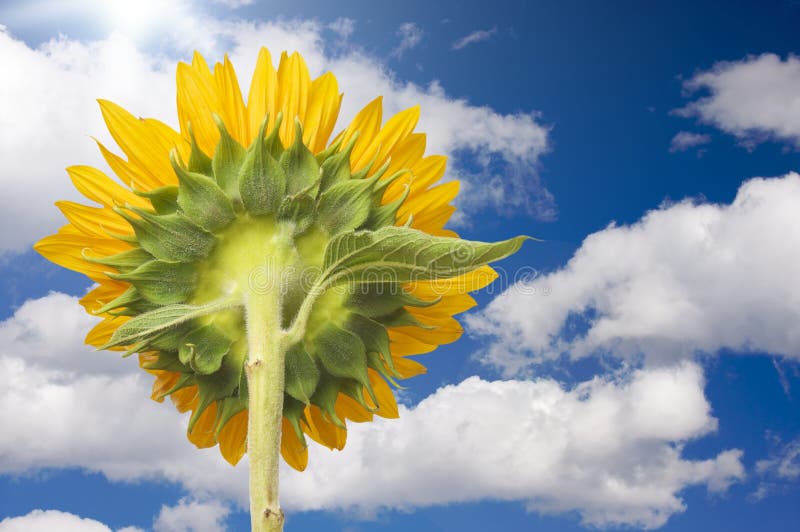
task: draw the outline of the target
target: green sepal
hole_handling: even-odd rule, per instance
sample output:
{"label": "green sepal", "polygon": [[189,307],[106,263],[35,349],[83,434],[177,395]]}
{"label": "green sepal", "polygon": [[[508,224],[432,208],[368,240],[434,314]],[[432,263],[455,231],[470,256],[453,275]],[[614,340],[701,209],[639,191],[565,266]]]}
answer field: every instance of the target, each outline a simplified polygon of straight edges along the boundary
{"label": "green sepal", "polygon": [[335,411],[335,405],[341,385],[341,379],[336,378],[331,376],[326,373],[322,373],[318,384],[314,394],[311,399],[311,403],[319,407],[323,413],[332,423],[341,428],[346,428],[345,424],[338,416]]}
{"label": "green sepal", "polygon": [[283,415],[290,423],[297,437],[305,448],[308,446],[300,424],[301,421],[307,423],[305,416],[305,404],[284,393]]}
{"label": "green sepal", "polygon": [[214,236],[197,226],[181,213],[177,213],[162,215],[156,215],[135,207],[128,208],[140,216],[140,218],[134,217],[121,208],[115,207],[114,210],[128,221],[133,227],[140,245],[156,258],[171,262],[192,262],[208,255],[215,243]]}
{"label": "green sepal", "polygon": [[282,112],[278,112],[275,122],[271,131],[263,140],[264,145],[267,151],[274,159],[279,160],[280,157],[284,150],[279,134],[280,128],[283,118]]}
{"label": "green sepal", "polygon": [[406,186],[405,187],[401,197],[387,204],[381,204],[381,200],[386,186],[405,172],[401,171],[386,179],[378,181],[375,187],[373,196],[375,203],[370,212],[368,219],[364,225],[365,229],[376,230],[385,226],[392,226],[396,223],[397,213],[399,209],[406,200],[410,192],[410,187]]}
{"label": "green sepal", "polygon": [[335,377],[351,378],[366,386],[370,385],[366,369],[366,355],[365,346],[361,339],[348,330],[343,329],[332,323],[327,323],[317,332],[311,340],[310,352],[319,360],[324,369],[331,375]]}
{"label": "green sepal", "polygon": [[356,401],[366,410],[371,413],[375,412],[379,409],[376,401],[374,398],[374,394],[371,394],[373,398],[373,402],[377,407],[370,407],[366,401],[363,392],[365,387],[361,384],[351,379],[341,379],[340,384],[340,392]]}
{"label": "green sepal", "polygon": [[436,329],[436,326],[431,325],[421,322],[404,308],[401,307],[393,312],[392,313],[374,318],[378,322],[387,327],[394,327],[413,326],[428,330]]}
{"label": "green sepal", "polygon": [[318,164],[322,165],[324,161],[338,152],[341,145],[343,141],[343,136],[338,137],[335,141],[326,148],[314,155],[318,163]]}
{"label": "green sepal", "polygon": [[395,378],[400,378],[401,376],[396,370],[391,362],[386,362],[392,360],[391,355],[386,356],[374,351],[368,351],[367,356],[367,361],[368,367],[376,371],[384,378],[397,388],[405,388],[396,382]]}
{"label": "green sepal", "polygon": [[212,232],[222,229],[236,218],[232,203],[214,180],[202,174],[186,171],[177,158],[177,151],[173,150],[170,154],[170,160],[180,183],[177,204],[188,218],[206,231]]}
{"label": "green sepal", "polygon": [[190,320],[234,306],[230,299],[224,298],[223,299],[202,305],[193,305],[179,304],[160,307],[135,317],[121,325],[113,334],[109,342],[99,348],[101,350],[116,346],[132,344],[178,326]]}
{"label": "green sepal", "polygon": [[486,264],[506,257],[516,252],[529,237],[521,236],[495,243],[476,242],[454,238],[434,236],[408,227],[387,227],[373,231],[346,232],[336,236],[327,244],[323,262],[324,275],[333,282],[359,283],[396,283],[450,278],[466,273]]}
{"label": "green sepal", "polygon": [[316,388],[320,378],[320,371],[312,357],[306,352],[300,344],[296,344],[289,349],[286,353],[285,364],[285,389],[286,393],[307,405]]}
{"label": "green sepal", "polygon": [[359,137],[357,132],[344,149],[327,157],[321,164],[320,169],[320,191],[324,192],[333,185],[342,182],[347,181],[351,179],[350,163],[350,157],[357,138]]}
{"label": "green sepal", "polygon": [[189,124],[188,127],[191,143],[191,149],[188,164],[188,170],[191,172],[207,175],[213,175],[212,161],[207,154],[202,151],[197,144],[196,139],[191,124]]}
{"label": "green sepal", "polygon": [[210,375],[196,374],[195,378],[198,388],[198,405],[189,421],[187,432],[191,432],[195,424],[204,411],[213,403],[217,401],[231,396],[235,391],[239,383],[243,365],[243,360],[226,360],[217,371]]}
{"label": "green sepal", "polygon": [[196,266],[191,263],[181,263],[152,260],[125,274],[108,274],[109,278],[129,282],[150,302],[161,305],[167,305],[184,302],[191,296],[196,286],[197,280]]}
{"label": "green sepal", "polygon": [[178,356],[181,363],[188,365],[199,374],[208,375],[218,371],[222,364],[224,358],[228,353],[233,341],[227,337],[222,330],[213,325],[207,325],[189,332],[182,340],[178,352]]}
{"label": "green sepal", "polygon": [[393,373],[396,373],[391,356],[389,335],[385,327],[376,321],[356,313],[351,313],[348,317],[344,324],[344,328],[351,332],[362,341],[368,359],[370,351],[378,354],[382,357]]}
{"label": "green sepal", "polygon": [[299,121],[295,120],[295,140],[293,144],[281,154],[279,161],[285,172],[286,180],[286,194],[293,195],[313,185],[319,181],[320,174],[319,165],[316,159],[309,149],[305,145],[302,138],[302,128]]}
{"label": "green sepal", "polygon": [[372,204],[372,189],[377,179],[371,178],[367,179],[342,181],[333,185],[320,195],[318,202],[316,223],[331,235],[358,228],[368,219]]}
{"label": "green sepal", "polygon": [[246,154],[238,176],[240,192],[243,204],[249,213],[253,215],[268,215],[277,211],[286,190],[286,177],[283,167],[271,156],[263,140],[267,117],[262,122],[257,136],[249,148]]}
{"label": "green sepal", "polygon": [[149,200],[155,212],[160,215],[175,213],[178,207],[177,201],[178,195],[178,187],[170,185],[159,187],[148,191],[132,190],[136,195],[143,197]]}
{"label": "green sepal", "polygon": [[122,307],[126,307],[139,300],[141,296],[135,287],[131,286],[119,296],[96,310],[92,311],[93,314],[98,315]]}
{"label": "green sepal", "polygon": [[117,254],[100,258],[93,258],[82,252],[82,258],[90,262],[110,267],[115,269],[122,273],[135,269],[143,263],[153,259],[152,255],[142,248],[137,247]]}
{"label": "green sepal", "polygon": [[142,368],[149,370],[163,370],[184,373],[188,372],[189,368],[180,361],[176,352],[172,351],[160,351],[158,354],[158,359],[151,362],[142,363]]}
{"label": "green sepal", "polygon": [[423,307],[429,307],[441,301],[441,297],[431,300],[423,300],[406,291],[402,286],[391,283],[382,284],[378,283],[363,284],[352,287],[346,305],[360,314],[369,318],[375,318],[387,315],[405,306]]}
{"label": "green sepal", "polygon": [[161,399],[178,391],[187,387],[195,384],[195,379],[193,374],[185,373],[180,376],[178,380],[174,386],[168,390],[157,396],[153,399]]}
{"label": "green sepal", "polygon": [[220,187],[232,202],[235,209],[241,205],[238,177],[240,168],[245,156],[245,150],[236,140],[231,137],[219,116],[214,115],[214,119],[220,132],[220,139],[217,145],[212,162],[212,168],[215,179]]}
{"label": "green sepal", "polygon": [[238,396],[234,395],[220,400],[217,403],[217,416],[215,421],[216,435],[218,437],[222,429],[232,417],[241,412],[247,408],[247,403]]}
{"label": "green sepal", "polygon": [[284,197],[280,206],[277,217],[279,221],[291,222],[293,225],[293,236],[297,236],[305,232],[313,224],[316,211],[316,202],[308,195],[301,194],[296,196]]}

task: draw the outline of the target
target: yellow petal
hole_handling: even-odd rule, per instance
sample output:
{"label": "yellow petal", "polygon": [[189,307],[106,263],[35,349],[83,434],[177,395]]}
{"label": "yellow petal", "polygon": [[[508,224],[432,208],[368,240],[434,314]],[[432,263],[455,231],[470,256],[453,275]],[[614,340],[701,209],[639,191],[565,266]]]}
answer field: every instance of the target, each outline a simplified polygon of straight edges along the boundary
{"label": "yellow petal", "polygon": [[[130,319],[128,316],[114,316],[103,320],[90,330],[85,339],[85,343],[96,347],[100,347],[108,342],[113,334],[119,327]],[[110,348],[113,350],[124,350],[124,347]]]}
{"label": "yellow petal", "polygon": [[299,471],[305,470],[308,462],[308,452],[306,447],[304,446],[295,433],[293,428],[287,419],[283,417],[282,422],[281,449],[281,453],[287,464]]}
{"label": "yellow petal", "polygon": [[462,293],[462,294],[445,295],[439,302],[427,307],[406,307],[407,311],[414,316],[426,322],[439,317],[449,317],[466,311],[476,306],[475,300],[470,295]]}
{"label": "yellow petal", "polygon": [[391,389],[384,379],[375,371],[368,367],[368,376],[377,400],[378,404],[374,404],[367,393],[365,399],[368,406],[375,408],[377,407],[375,414],[385,418],[390,418],[394,419],[399,417],[399,412],[395,398]]}
{"label": "yellow petal", "polygon": [[413,214],[415,218],[423,214],[443,208],[454,199],[458,192],[460,187],[460,181],[450,181],[427,190],[423,193],[407,199],[403,204],[398,211],[398,218],[403,218],[409,214]]}
{"label": "yellow petal", "polygon": [[419,119],[420,109],[418,105],[398,113],[387,121],[387,122],[370,143],[357,157],[355,167],[360,168],[369,163],[372,159],[376,157],[373,169],[380,168],[385,162],[388,156],[394,149],[398,143],[406,139],[413,130]]}
{"label": "yellow petal", "polygon": [[195,385],[191,385],[174,392],[169,396],[179,412],[183,413],[195,409],[199,401],[198,387]]}
{"label": "yellow petal", "polygon": [[109,233],[120,234],[133,234],[133,230],[129,223],[112,210],[107,208],[99,208],[89,207],[76,203],[68,201],[57,201],[56,205],[70,222],[77,228],[86,234],[92,236],[107,237]]}
{"label": "yellow petal", "polygon": [[222,456],[232,465],[236,465],[244,455],[246,451],[246,439],[248,431],[248,410],[243,410],[230,418],[225,424],[219,432],[217,438]]}
{"label": "yellow petal", "polygon": [[92,313],[97,309],[103,306],[123,293],[128,289],[129,284],[108,279],[103,281],[100,285],[91,290],[78,301],[85,309],[88,313]]}
{"label": "yellow petal", "polygon": [[410,378],[427,372],[427,368],[421,364],[407,357],[399,356],[393,356],[393,362],[395,369],[400,375],[404,379]]}
{"label": "yellow petal", "polygon": [[[445,318],[440,318],[437,323],[427,323],[430,325],[436,325],[435,329],[429,329],[413,326],[405,326],[392,328],[397,332],[402,333],[421,342],[429,344],[442,345],[454,342],[463,334],[463,330],[458,321],[450,317]],[[427,320],[431,322],[435,320]]]}
{"label": "yellow petal", "polygon": [[272,129],[278,110],[276,103],[278,83],[276,70],[273,65],[270,53],[266,48],[262,47],[259,53],[248,96],[247,106],[249,121],[249,143],[256,137],[263,118],[269,113],[268,129]]}
{"label": "yellow petal", "polygon": [[244,146],[249,146],[249,131],[247,114],[236,74],[234,68],[226,53],[223,63],[216,63],[214,71],[220,108],[219,113],[228,131],[234,139]]}
{"label": "yellow petal", "polygon": [[345,418],[355,422],[365,422],[373,420],[373,415],[364,408],[363,406],[353,399],[343,394],[339,394],[335,405],[335,409],[340,418],[344,419]]}
{"label": "yellow petal", "polygon": [[305,415],[307,431],[306,432],[312,439],[329,448],[341,450],[345,446],[347,431],[326,420],[323,415],[321,410],[314,405],[309,405],[305,410]]}
{"label": "yellow petal", "polygon": [[85,235],[55,234],[44,238],[34,245],[34,249],[50,261],[69,269],[80,272],[97,281],[106,279],[105,272],[114,270],[108,267],[90,262],[83,258],[84,253],[93,256],[110,256],[132,248],[130,244],[111,238],[92,237]]}
{"label": "yellow petal", "polygon": [[309,101],[303,125],[303,137],[306,144],[313,153],[317,153],[325,148],[334,126],[337,118],[341,102],[337,81],[334,75],[329,72],[317,78],[311,83]]}
{"label": "yellow petal", "polygon": [[207,448],[216,445],[216,432],[215,427],[216,423],[216,401],[205,409],[200,415],[188,436],[189,441],[199,448]]}
{"label": "yellow petal", "polygon": [[360,169],[355,163],[363,153],[379,130],[382,120],[382,97],[379,96],[369,103],[356,115],[351,123],[342,134],[341,148],[345,148],[356,133],[358,133],[358,138],[351,154],[351,170],[354,172]]}
{"label": "yellow petal", "polygon": [[311,82],[310,77],[305,61],[296,51],[289,56],[284,52],[281,56],[277,74],[278,82],[278,89],[276,101],[277,107],[284,114],[279,134],[283,144],[286,148],[294,142],[295,127],[294,122],[296,117],[303,124],[305,118]]}
{"label": "yellow petal", "polygon": [[177,372],[163,371],[155,372],[156,378],[152,385],[151,398],[152,399],[159,402],[163,402],[165,394],[177,384],[181,374]]}
{"label": "yellow petal", "polygon": [[194,134],[199,147],[206,154],[213,155],[219,138],[219,131],[213,118],[213,113],[219,113],[219,100],[216,90],[215,80],[202,56],[196,52],[191,66],[185,63],[179,63],[176,72],[178,115],[181,129],[181,133],[184,138],[189,138],[189,125]]}
{"label": "yellow petal", "polygon": [[[109,208],[118,205],[128,204],[146,208],[151,206],[145,198],[140,197],[118,184],[98,169],[87,166],[72,166],[67,168],[67,172],[75,187],[87,198]],[[106,149],[101,146],[101,150]]]}
{"label": "yellow petal", "polygon": [[105,121],[110,133],[118,145],[128,157],[130,163],[137,166],[143,174],[147,174],[160,186],[176,183],[176,179],[169,160],[169,152],[173,146],[163,145],[163,138],[153,132],[151,128],[141,120],[135,117],[121,107],[107,100],[98,100]]}
{"label": "yellow petal", "polygon": [[429,300],[436,297],[454,294],[462,294],[480,289],[486,286],[496,279],[499,275],[489,266],[482,266],[472,271],[456,277],[448,279],[439,279],[428,281],[420,281],[406,284],[405,289],[416,296]]}
{"label": "yellow petal", "polygon": [[389,328],[388,333],[390,341],[390,348],[393,356],[403,356],[428,353],[436,349],[437,345],[428,344],[420,341],[398,331],[394,328]]}
{"label": "yellow petal", "polygon": [[411,191],[409,196],[415,195],[424,190],[442,178],[445,172],[447,159],[445,156],[437,155],[431,155],[420,160],[411,167],[413,178],[411,185]]}

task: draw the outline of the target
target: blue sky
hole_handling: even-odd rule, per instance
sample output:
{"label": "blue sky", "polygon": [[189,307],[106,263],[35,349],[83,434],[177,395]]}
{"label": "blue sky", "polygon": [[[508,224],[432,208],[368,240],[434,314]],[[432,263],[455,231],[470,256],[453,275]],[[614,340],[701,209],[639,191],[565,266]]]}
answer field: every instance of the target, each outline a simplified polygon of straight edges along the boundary
{"label": "blue sky", "polygon": [[353,428],[344,453],[312,449],[310,469],[301,475],[284,470],[282,502],[290,515],[286,530],[537,530],[636,529],[683,530],[791,530],[800,519],[800,335],[800,293],[795,266],[800,257],[800,133],[799,2],[493,2],[490,9],[478,2],[181,2],[169,7],[145,1],[140,8],[82,0],[66,8],[56,2],[4,2],[0,9],[0,57],[11,76],[0,86],[0,183],[0,368],[6,377],[0,389],[0,530],[247,530],[245,468],[225,465],[215,451],[196,451],[180,434],[185,422],[171,407],[147,400],[147,379],[128,361],[83,347],[82,338],[91,321],[75,303],[90,282],[40,259],[29,246],[61,223],[52,201],[76,197],[62,168],[74,164],[102,165],[90,136],[107,138],[94,98],[111,98],[137,114],[175,123],[173,66],[197,48],[216,61],[227,51],[246,80],[258,45],[301,50],[315,74],[332,69],[344,90],[343,121],[379,92],[392,112],[420,102],[429,152],[450,155],[449,175],[463,182],[455,228],[466,238],[494,240],[522,233],[542,238],[500,265],[509,275],[477,297],[481,305],[466,316],[463,339],[423,358],[430,372],[406,383],[401,420]]}

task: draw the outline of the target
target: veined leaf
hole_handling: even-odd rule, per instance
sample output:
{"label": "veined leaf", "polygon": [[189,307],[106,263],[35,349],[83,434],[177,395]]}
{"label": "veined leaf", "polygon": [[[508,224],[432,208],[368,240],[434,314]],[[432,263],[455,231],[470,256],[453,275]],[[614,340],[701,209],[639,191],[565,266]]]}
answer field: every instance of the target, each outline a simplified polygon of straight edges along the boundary
{"label": "veined leaf", "polygon": [[137,316],[120,326],[114,333],[110,341],[98,349],[107,349],[114,346],[129,345],[140,341],[158,333],[178,326],[190,320],[234,306],[233,299],[225,298],[220,300],[201,305],[194,305],[178,304],[161,307]]}
{"label": "veined leaf", "polygon": [[463,240],[456,238],[434,236],[408,227],[384,227],[375,231],[346,232],[334,237],[327,245],[324,256],[322,279],[330,285],[338,283],[360,284],[365,283],[395,283],[450,278],[466,273],[486,264],[506,257],[516,252],[528,237],[520,236],[505,241],[490,243]]}

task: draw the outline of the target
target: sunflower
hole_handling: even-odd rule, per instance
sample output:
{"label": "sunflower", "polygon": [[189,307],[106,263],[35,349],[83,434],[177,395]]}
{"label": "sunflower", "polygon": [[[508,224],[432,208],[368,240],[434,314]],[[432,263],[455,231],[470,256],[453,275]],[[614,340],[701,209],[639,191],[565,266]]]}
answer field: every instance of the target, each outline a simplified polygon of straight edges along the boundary
{"label": "sunflower", "polygon": [[[307,467],[307,437],[333,450],[345,447],[347,422],[368,422],[375,416],[395,419],[399,411],[389,383],[424,373],[427,369],[413,358],[459,338],[463,330],[454,316],[476,305],[468,293],[488,285],[497,275],[487,264],[518,250],[521,239],[492,244],[465,242],[444,226],[456,209],[451,204],[459,189],[459,181],[443,181],[446,157],[426,154],[426,134],[414,132],[421,112],[417,105],[384,120],[381,96],[368,103],[345,128],[331,139],[343,97],[331,72],[312,79],[300,54],[282,54],[276,71],[268,49],[261,48],[246,100],[228,56],[212,70],[200,54],[177,66],[178,131],[153,118],[137,118],[111,101],[99,100],[102,115],[121,155],[98,142],[99,150],[118,180],[91,166],[74,166],[67,169],[73,184],[94,206],[62,201],[56,203],[69,223],[34,246],[49,261],[82,273],[97,284],[79,301],[89,313],[103,318],[85,337],[89,345],[138,355],[140,366],[154,377],[152,398],[161,402],[168,395],[180,412],[191,412],[187,438],[200,449],[218,444],[223,457],[234,466],[248,450],[248,382],[244,368],[255,334],[240,302],[243,292],[263,293],[276,278],[281,284],[279,331],[303,321],[303,328],[286,348],[280,448],[284,460],[298,471]],[[316,280],[338,250],[379,245],[383,256],[409,249],[398,262],[424,261],[427,274],[384,278],[385,270],[372,271],[379,279],[340,281],[338,290],[314,290]],[[314,291],[314,304],[303,304]]]}

